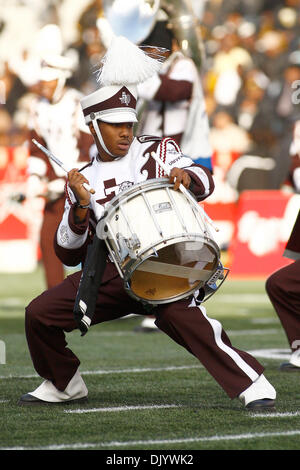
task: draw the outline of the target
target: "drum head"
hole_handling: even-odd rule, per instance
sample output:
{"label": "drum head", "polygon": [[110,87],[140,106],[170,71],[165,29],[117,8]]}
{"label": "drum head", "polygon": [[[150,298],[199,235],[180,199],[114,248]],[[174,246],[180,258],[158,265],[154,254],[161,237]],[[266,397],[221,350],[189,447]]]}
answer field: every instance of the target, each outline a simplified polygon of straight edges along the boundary
{"label": "drum head", "polygon": [[130,295],[140,300],[155,304],[166,303],[185,298],[204,285],[207,280],[211,278],[217,268],[219,259],[217,251],[214,246],[202,241],[184,242],[173,244],[159,250],[157,256],[149,258],[139,265],[133,273],[129,282],[129,291]]}

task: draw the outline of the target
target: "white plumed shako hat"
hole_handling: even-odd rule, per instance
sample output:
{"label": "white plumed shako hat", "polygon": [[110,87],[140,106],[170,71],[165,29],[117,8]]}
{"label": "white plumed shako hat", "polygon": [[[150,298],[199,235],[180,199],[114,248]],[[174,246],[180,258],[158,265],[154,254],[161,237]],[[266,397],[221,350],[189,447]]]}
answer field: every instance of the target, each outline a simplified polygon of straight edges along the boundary
{"label": "white plumed shako hat", "polygon": [[63,53],[64,52],[64,48],[61,30],[56,24],[47,24],[38,31],[36,39],[36,43],[34,46],[34,53],[40,60],[40,70],[38,78],[43,81],[50,81],[63,78],[66,79],[71,76],[77,64],[75,59]]}
{"label": "white plumed shako hat", "polygon": [[121,36],[114,36],[111,41],[106,53],[102,60],[100,68],[96,79],[100,86],[98,90],[84,97],[80,101],[86,124],[92,123],[97,136],[104,150],[113,156],[108,150],[105,145],[97,122],[98,120],[109,123],[137,122],[137,114],[136,110],[137,98],[137,84],[146,80],[158,72],[161,66],[161,62],[149,56],[141,49],[126,38]]}
{"label": "white plumed shako hat", "polygon": [[105,55],[102,60],[101,68],[98,73],[97,80],[100,86],[100,89],[81,99],[81,104],[86,123],[88,124],[95,119],[98,119],[108,123],[137,122],[136,108],[137,98],[137,84],[142,82],[159,71],[161,64],[158,60],[154,59],[149,56],[141,49],[126,38],[121,36],[113,37]]}
{"label": "white plumed shako hat", "polygon": [[96,119],[109,123],[137,122],[136,108],[137,98],[136,86],[128,86],[112,85],[103,87],[91,94],[81,99],[81,104],[86,124],[88,124]]}

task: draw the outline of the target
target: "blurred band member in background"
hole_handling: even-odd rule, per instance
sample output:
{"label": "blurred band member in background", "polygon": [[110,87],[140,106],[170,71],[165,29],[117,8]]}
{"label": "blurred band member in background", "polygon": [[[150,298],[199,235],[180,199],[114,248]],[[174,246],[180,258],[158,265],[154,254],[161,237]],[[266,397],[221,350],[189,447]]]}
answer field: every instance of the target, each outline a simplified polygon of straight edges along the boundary
{"label": "blurred band member in background", "polygon": [[[168,20],[157,22],[152,32],[143,42],[142,47],[153,46],[167,48],[170,52],[158,75],[153,76],[138,86],[139,98],[139,104],[141,112],[141,122],[138,128],[139,134],[152,134],[164,137],[170,137],[180,146],[182,151],[196,162],[207,167],[211,170],[211,159],[212,151],[209,139],[209,126],[199,71],[191,57],[187,57],[180,49],[178,42],[173,33],[172,28],[168,28]],[[197,151],[193,150],[197,144]]]}
{"label": "blurred band member in background", "polygon": [[[54,163],[39,149],[32,142],[33,138],[43,145],[62,161],[68,168],[83,167],[83,162],[90,161],[90,152],[93,140],[83,119],[80,104],[81,92],[66,86],[66,81],[72,74],[73,61],[69,57],[61,55],[61,47],[42,56],[41,65],[37,73],[37,89],[39,94],[32,103],[28,127],[29,131],[28,142],[29,147],[28,170],[29,175],[28,184],[28,193],[31,197],[40,196],[45,199],[44,212],[40,235],[40,246],[47,287],[50,288],[59,283],[65,278],[64,267],[55,254],[53,246],[53,240],[54,234],[64,209],[64,188],[66,180],[66,174],[59,166]],[[60,31],[56,25],[46,25],[40,33],[43,38],[47,37],[50,42],[60,38]]]}

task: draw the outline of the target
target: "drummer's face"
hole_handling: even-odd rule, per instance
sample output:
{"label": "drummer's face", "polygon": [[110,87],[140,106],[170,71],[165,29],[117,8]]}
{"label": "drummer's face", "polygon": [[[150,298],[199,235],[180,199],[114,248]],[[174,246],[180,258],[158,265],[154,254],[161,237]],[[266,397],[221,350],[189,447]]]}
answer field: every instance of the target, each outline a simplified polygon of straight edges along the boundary
{"label": "drummer's face", "polygon": [[[111,153],[117,157],[124,157],[128,152],[133,139],[133,122],[121,123],[106,123],[98,120],[98,123],[102,137],[107,148]],[[90,129],[94,137],[101,160],[106,161],[112,161],[113,159],[101,146],[94,129],[92,124],[90,125]]]}

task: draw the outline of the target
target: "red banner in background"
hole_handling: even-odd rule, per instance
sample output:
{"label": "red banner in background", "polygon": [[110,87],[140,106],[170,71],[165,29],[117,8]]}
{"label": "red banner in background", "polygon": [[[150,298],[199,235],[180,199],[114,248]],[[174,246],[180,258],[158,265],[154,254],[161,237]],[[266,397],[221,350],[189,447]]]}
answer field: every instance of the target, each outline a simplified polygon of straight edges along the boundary
{"label": "red banner in background", "polygon": [[227,203],[223,203],[217,202],[215,203],[206,203],[202,204],[207,214],[214,222],[219,231],[214,233],[214,237],[219,246],[223,250],[227,250],[234,236],[237,214],[237,203],[233,202]]}
{"label": "red banner in background", "polygon": [[231,264],[231,274],[239,276],[267,276],[276,270],[287,265],[292,261],[283,256],[284,249],[296,219],[299,210],[300,202],[300,195],[287,194],[281,191],[264,190],[266,191],[246,191],[242,193],[239,199],[237,210],[237,216],[234,236],[229,248]]}
{"label": "red banner in background", "polygon": [[21,195],[26,195],[27,185],[27,164],[28,152],[26,146],[18,147],[0,147],[0,272],[29,272],[35,269],[37,261],[39,245],[39,233],[44,202],[39,198],[26,199],[22,202],[18,202]]}

